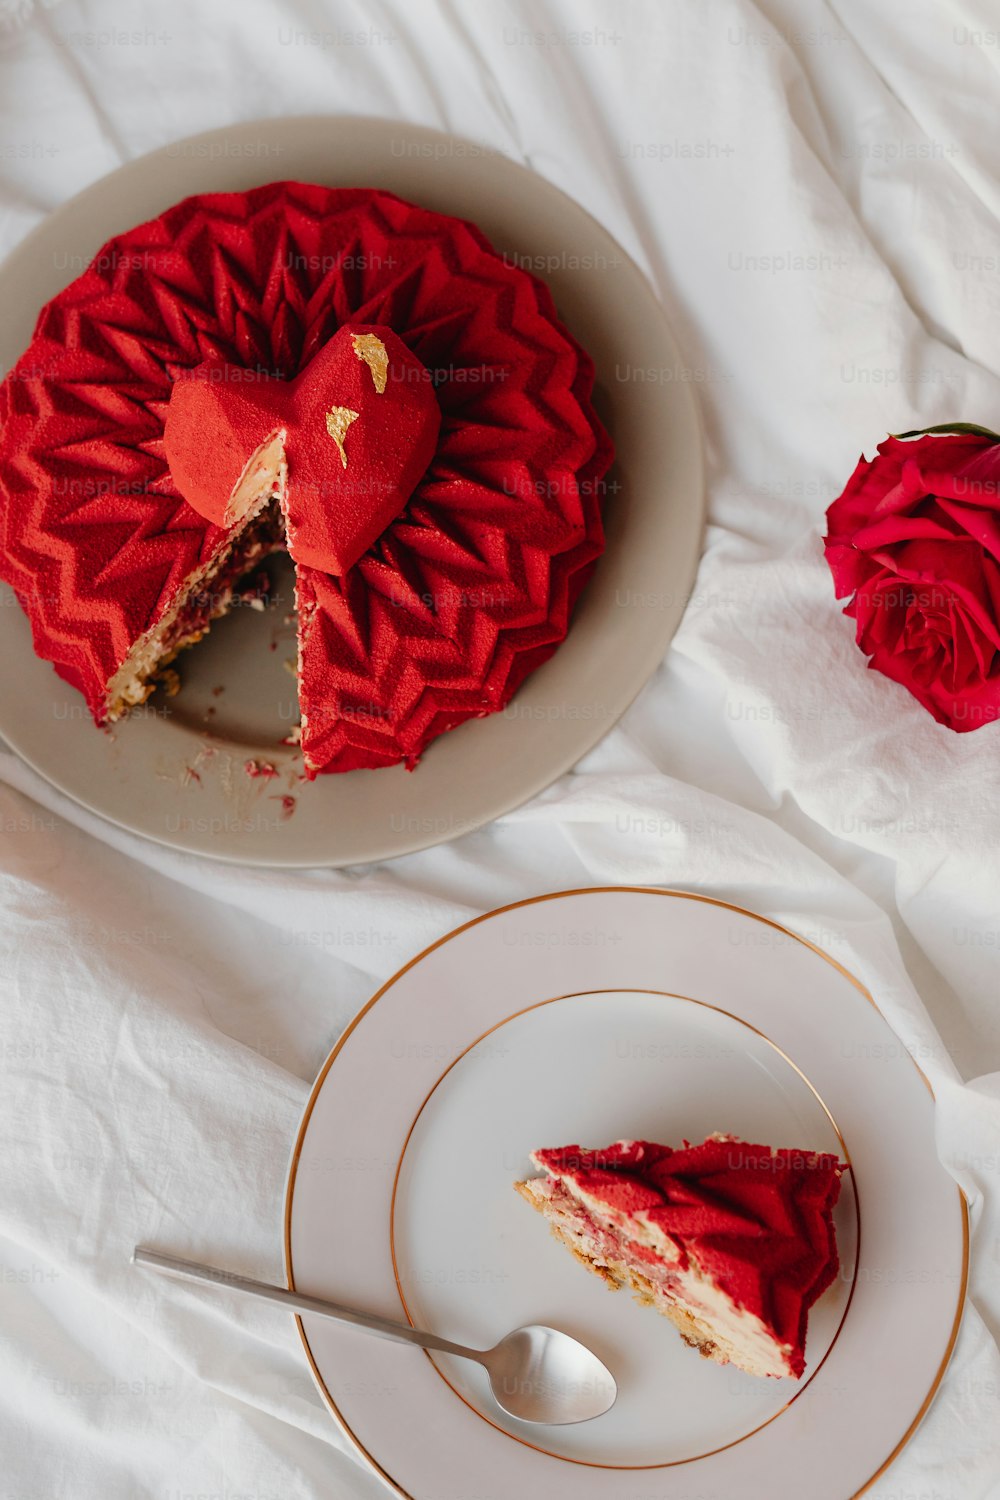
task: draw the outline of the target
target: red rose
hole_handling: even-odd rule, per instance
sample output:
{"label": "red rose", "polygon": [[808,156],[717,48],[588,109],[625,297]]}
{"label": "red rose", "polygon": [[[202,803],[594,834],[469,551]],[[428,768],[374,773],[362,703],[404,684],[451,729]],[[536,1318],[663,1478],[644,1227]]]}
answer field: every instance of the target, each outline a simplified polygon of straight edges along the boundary
{"label": "red rose", "polygon": [[856,620],[856,640],[872,667],[906,687],[940,722],[957,731],[969,731],[1000,718],[1000,436],[963,423],[884,440],[874,461],[861,460],[843,492],[827,511],[828,529],[825,550],[838,598],[853,595],[843,612]]}

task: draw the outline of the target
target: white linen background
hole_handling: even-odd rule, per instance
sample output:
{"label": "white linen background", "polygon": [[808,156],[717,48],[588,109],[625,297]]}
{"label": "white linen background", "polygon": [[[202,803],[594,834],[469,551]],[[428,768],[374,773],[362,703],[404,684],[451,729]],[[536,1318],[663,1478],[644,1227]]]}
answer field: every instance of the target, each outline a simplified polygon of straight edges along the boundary
{"label": "white linen background", "polygon": [[[383,1493],[351,1456],[315,1393],[291,1320],[272,1310],[154,1282],[126,1264],[139,1238],[279,1280],[282,1189],[290,1144],[313,1077],[343,1024],[372,990],[412,954],[472,914],[544,890],[624,881],[696,889],[756,908],[819,942],[865,981],[936,1087],[941,1155],[973,1201],[972,1301],[943,1391],[913,1441],[871,1492],[879,1500],[975,1500],[1000,1494],[1000,795],[1000,725],[960,737],[935,724],[902,689],[863,669],[820,554],[822,514],[858,458],[886,432],[956,418],[1000,424],[1000,131],[1000,7],[977,0],[712,0],[490,0],[214,0],[73,0],[37,7],[0,0],[0,252],[10,250],[51,208],[122,162],[198,130],[275,113],[364,113],[452,129],[527,163],[596,214],[647,272],[678,331],[707,422],[711,521],[697,586],[672,651],[626,717],[576,769],[526,807],[447,846],[373,867],[296,874],[233,869],[160,849],[107,826],[61,798],[9,753],[0,755],[0,956],[3,1190],[0,1194],[0,1492],[4,1496],[256,1500]],[[753,270],[749,257],[814,257],[813,269]],[[107,37],[109,27],[145,34],[140,46]]]}

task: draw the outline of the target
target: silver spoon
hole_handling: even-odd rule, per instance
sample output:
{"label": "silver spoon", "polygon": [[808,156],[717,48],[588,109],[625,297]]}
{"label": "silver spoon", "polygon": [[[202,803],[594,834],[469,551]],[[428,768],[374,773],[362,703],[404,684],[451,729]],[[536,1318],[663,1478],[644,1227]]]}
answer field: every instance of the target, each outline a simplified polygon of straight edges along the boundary
{"label": "silver spoon", "polygon": [[487,1369],[492,1393],[501,1410],[523,1421],[548,1424],[578,1423],[600,1416],[611,1408],[617,1396],[616,1381],[600,1360],[584,1345],[563,1332],[538,1324],[516,1329],[489,1350],[473,1349],[395,1321],[161,1253],[145,1247],[135,1247],[131,1263],[184,1280],[220,1285],[292,1309],[348,1324],[387,1339],[474,1360]]}

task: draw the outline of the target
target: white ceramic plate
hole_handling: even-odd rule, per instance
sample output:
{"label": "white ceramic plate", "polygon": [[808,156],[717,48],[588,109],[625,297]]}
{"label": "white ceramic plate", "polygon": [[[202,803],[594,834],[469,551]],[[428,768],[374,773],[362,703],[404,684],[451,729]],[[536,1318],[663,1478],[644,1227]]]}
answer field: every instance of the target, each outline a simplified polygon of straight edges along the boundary
{"label": "white ceramic plate", "polygon": [[[531,797],[575,763],[615,722],[660,662],[680,619],[696,568],[704,519],[700,428],[690,380],[661,308],[643,275],[611,236],[579,206],[527,168],[470,142],[390,121],[319,117],[254,122],[186,140],[129,164],[95,184],[46,220],[0,267],[0,371],[9,368],[27,345],[39,308],[81,270],[104,241],[192,193],[244,189],[281,177],[327,184],[382,187],[433,209],[475,220],[502,251],[543,275],[567,324],[595,358],[596,403],[618,447],[606,504],[607,549],[575,612],[570,634],[553,658],[529,679],[506,710],[436,740],[414,774],[397,767],[299,781],[300,759],[281,744],[296,716],[294,685],[282,663],[294,657],[294,634],[281,620],[291,605],[290,577],[277,585],[282,606],[265,616],[241,609],[177,662],[183,685],[179,698],[151,703],[110,735],[94,730],[81,697],[33,654],[27,622],[9,590],[0,585],[0,735],[52,783],[103,817],[157,841],[229,861],[285,866],[342,865],[388,857],[441,842],[485,823]],[[271,761],[279,775],[267,781],[246,776],[247,760]]]}
{"label": "white ceramic plate", "polygon": [[[473,1364],[415,1353],[306,1317],[299,1326],[319,1387],[344,1429],[395,1490],[416,1500],[543,1500],[570,1487],[581,1500],[612,1494],[637,1500],[800,1500],[840,1500],[860,1494],[903,1445],[930,1401],[951,1352],[964,1298],[969,1243],[964,1202],[934,1152],[933,1097],[863,987],[819,950],[750,912],[680,893],[615,889],[570,893],[517,904],[458,930],[401,971],[363,1010],[326,1063],[313,1092],[293,1155],[286,1202],[286,1262],[289,1285],[355,1303],[484,1347],[522,1322],[551,1322],[592,1345],[619,1378],[619,1401],[608,1416],[574,1428],[529,1428],[500,1414]],[[603,1145],[622,1137],[700,1140],[715,1129],[775,1145],[836,1151],[851,1164],[836,1217],[842,1273],[810,1314],[806,1375],[798,1382],[761,1381],[699,1359],[666,1322],[578,1267],[513,1189],[535,1145]]]}

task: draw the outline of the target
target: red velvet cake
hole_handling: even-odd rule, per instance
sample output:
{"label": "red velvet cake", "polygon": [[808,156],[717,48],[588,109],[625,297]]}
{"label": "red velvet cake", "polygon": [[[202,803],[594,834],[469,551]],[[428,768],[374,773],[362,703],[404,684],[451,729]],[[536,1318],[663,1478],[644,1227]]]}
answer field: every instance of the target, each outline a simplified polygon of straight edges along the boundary
{"label": "red velvet cake", "polygon": [[29,349],[0,387],[0,576],[14,588],[30,620],[36,652],[84,694],[97,723],[113,722],[150,694],[162,669],[230,607],[238,580],[270,552],[287,548],[296,566],[301,737],[306,774],[415,762],[432,738],[466,719],[498,711],[566,635],[572,609],[603,548],[600,495],[613,449],[592,408],[593,364],[560,322],[545,284],[498,254],[474,226],[373,190],[276,183],[249,192],[192,197],[105,245],[88,270],[43,309]]}
{"label": "red velvet cake", "polygon": [[803,1373],[808,1311],[836,1277],[839,1264],[832,1216],[844,1167],[833,1155],[771,1148],[719,1135],[677,1150],[650,1142],[622,1140],[598,1152],[575,1146],[533,1152],[532,1160],[547,1176],[515,1183],[517,1191],[549,1220],[553,1234],[613,1289],[629,1286],[640,1302],[651,1305],[673,1322],[685,1340],[705,1356],[761,1376],[798,1378]]}

